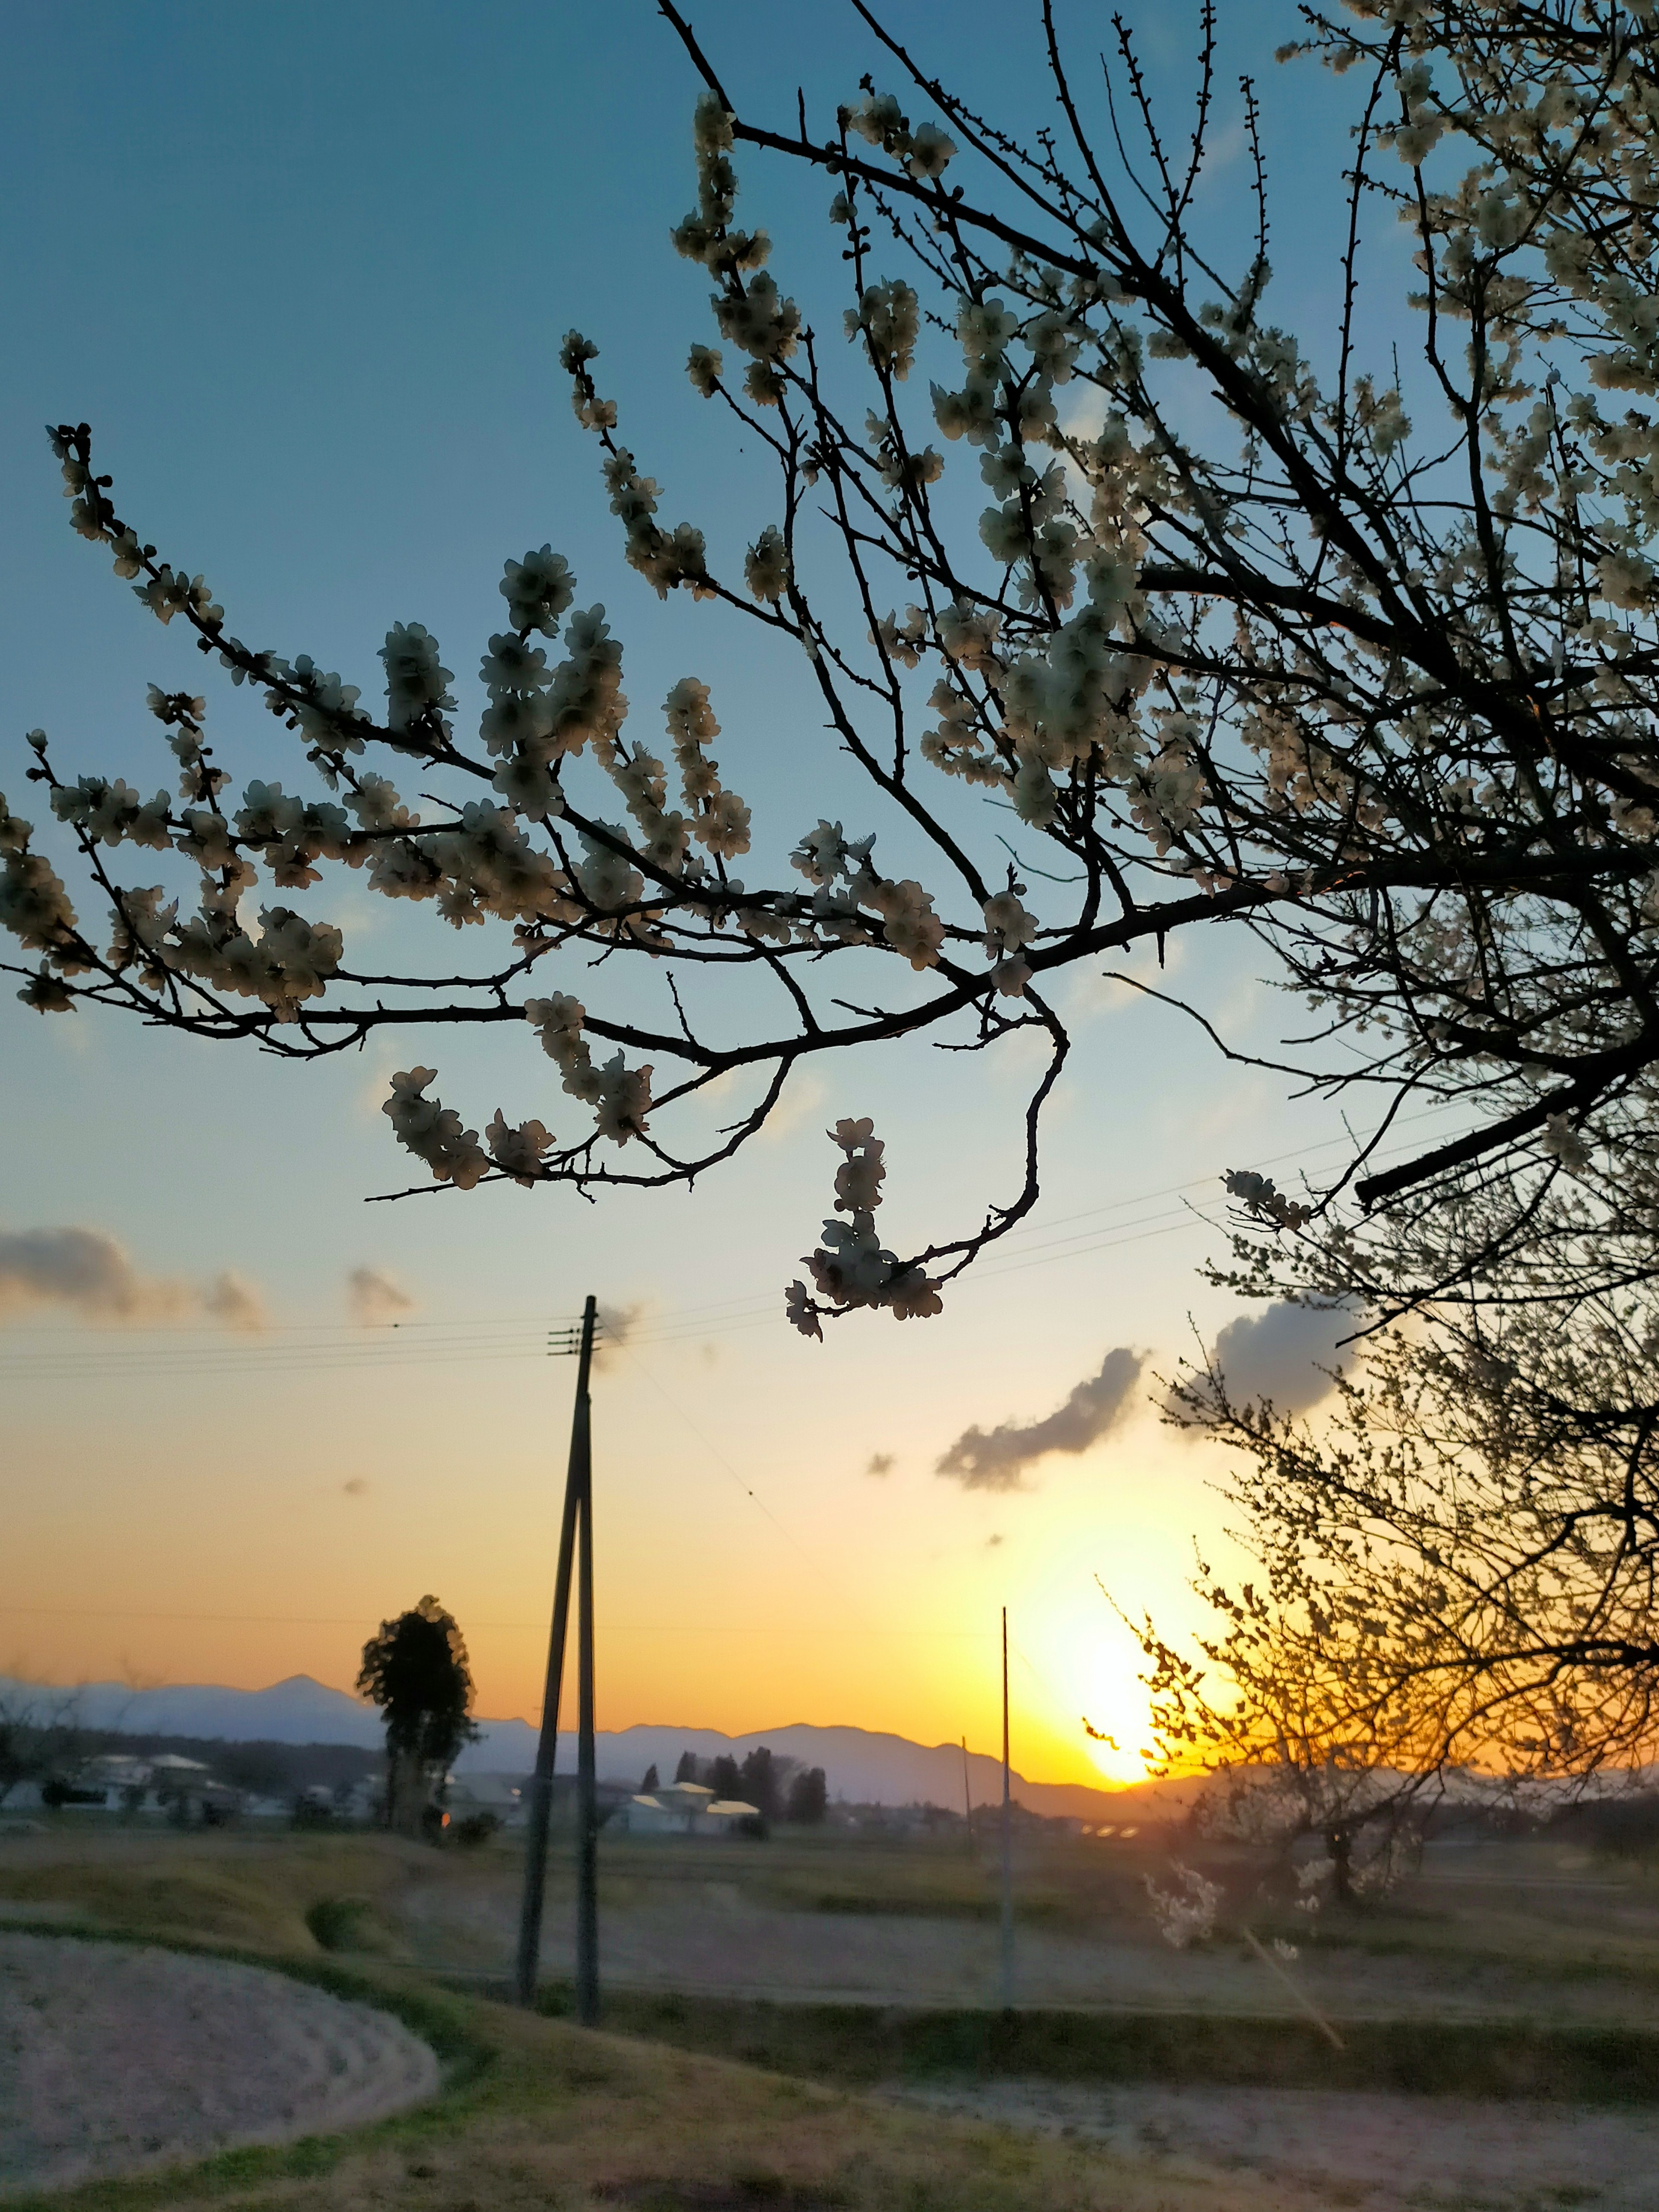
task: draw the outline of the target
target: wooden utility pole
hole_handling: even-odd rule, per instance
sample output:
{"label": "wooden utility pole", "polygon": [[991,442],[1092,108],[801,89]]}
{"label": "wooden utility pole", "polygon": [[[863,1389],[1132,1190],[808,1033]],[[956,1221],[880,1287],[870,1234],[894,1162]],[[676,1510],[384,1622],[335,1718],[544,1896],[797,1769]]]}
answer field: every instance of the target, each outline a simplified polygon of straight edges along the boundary
{"label": "wooden utility pole", "polygon": [[971,1859],[974,1855],[971,1792],[968,1748],[964,1734],[961,1740],[964,1788],[964,1807],[968,1853]]}
{"label": "wooden utility pole", "polygon": [[584,1416],[578,1560],[579,1714],[578,1717],[577,1890],[575,1942],[575,1988],[577,2019],[582,2026],[597,2026],[599,2014],[597,1837],[598,1833],[594,1662],[595,1656],[592,1474],[587,1423]]}
{"label": "wooden utility pole", "polygon": [[[515,1990],[518,2002],[529,2008],[535,2005],[540,1948],[547,1850],[574,1559],[578,1525],[591,1485],[589,1382],[597,1304],[591,1295],[586,1300],[580,1333],[577,1381],[556,1570],[540,1732],[531,1798],[525,1876],[516,1966]],[[586,1670],[591,1705],[592,1659]],[[592,1559],[585,1534],[582,1550]],[[586,1627],[591,1644],[591,1606]]]}
{"label": "wooden utility pole", "polygon": [[1012,2012],[1014,1998],[1014,1935],[1011,1835],[1011,1791],[1007,1621],[1006,1606],[1002,1610],[1002,1654],[1003,1788],[1001,1817],[1001,1877],[1000,1964],[1001,2001],[1004,2012]]}

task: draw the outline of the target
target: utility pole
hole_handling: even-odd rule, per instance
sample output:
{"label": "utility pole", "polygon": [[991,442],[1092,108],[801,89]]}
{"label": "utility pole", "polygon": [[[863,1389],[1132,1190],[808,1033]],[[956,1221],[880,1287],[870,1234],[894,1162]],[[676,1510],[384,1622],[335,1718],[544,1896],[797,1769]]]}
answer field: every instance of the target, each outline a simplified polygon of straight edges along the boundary
{"label": "utility pole", "polygon": [[575,1988],[577,2019],[582,2026],[597,2027],[599,2016],[595,1706],[595,1655],[592,1473],[588,1422],[583,1412],[577,1580],[578,1592],[579,1680],[577,1825],[577,1898],[575,1941]]}
{"label": "utility pole", "polygon": [[970,1859],[974,1853],[971,1793],[968,1749],[964,1735],[961,1740],[964,1789],[964,1808],[966,1826],[967,1850]]}
{"label": "utility pole", "polygon": [[1007,1620],[1006,1605],[1002,1609],[1002,1657],[1003,1788],[1001,1817],[1001,1871],[1000,1973],[1002,2008],[1006,2013],[1012,2012],[1014,1998],[1014,1935],[1011,1836],[1011,1791]]}
{"label": "utility pole", "polygon": [[[580,1332],[578,1374],[560,1537],[541,1723],[531,1798],[525,1877],[516,1966],[515,1992],[519,2004],[532,2008],[535,2004],[558,1724],[577,1527],[591,1480],[589,1381],[597,1304],[591,1294],[586,1301]],[[591,1700],[591,1662],[587,1670]],[[591,1643],[591,1606],[587,1626]]]}

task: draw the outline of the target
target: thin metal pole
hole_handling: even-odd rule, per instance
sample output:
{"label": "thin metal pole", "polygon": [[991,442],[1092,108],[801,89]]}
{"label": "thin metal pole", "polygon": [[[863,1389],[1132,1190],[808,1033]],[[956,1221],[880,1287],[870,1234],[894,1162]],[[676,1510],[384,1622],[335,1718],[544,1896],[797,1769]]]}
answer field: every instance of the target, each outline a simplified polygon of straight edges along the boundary
{"label": "thin metal pole", "polygon": [[1003,1790],[1001,1816],[1001,1887],[1000,1956],[1001,2003],[1005,2011],[1012,2011],[1014,1983],[1014,1933],[1011,1840],[1011,1790],[1007,1629],[1006,1607],[1002,1608]]}
{"label": "thin metal pole", "polygon": [[581,1471],[587,1457],[588,1387],[597,1302],[590,1295],[584,1308],[577,1382],[555,1586],[552,1616],[537,1760],[532,1780],[515,1981],[516,2000],[526,2008],[534,2007],[541,1938],[547,1850],[576,1530],[582,1494]]}
{"label": "thin metal pole", "polygon": [[968,1748],[964,1734],[961,1740],[964,1789],[964,1807],[968,1854],[973,1856],[972,1808]]}
{"label": "thin metal pole", "polygon": [[588,1422],[583,1421],[577,1577],[579,1602],[578,1867],[575,1958],[577,2018],[583,2026],[597,2026],[599,2018],[594,1646],[593,1555],[591,1439]]}

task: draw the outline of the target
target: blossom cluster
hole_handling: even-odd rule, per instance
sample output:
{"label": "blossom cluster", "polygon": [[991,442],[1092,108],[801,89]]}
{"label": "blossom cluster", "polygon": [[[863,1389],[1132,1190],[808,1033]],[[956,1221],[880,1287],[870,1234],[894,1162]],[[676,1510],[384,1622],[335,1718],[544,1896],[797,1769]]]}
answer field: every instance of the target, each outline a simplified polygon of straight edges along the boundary
{"label": "blossom cluster", "polygon": [[620,1145],[645,1134],[651,1103],[651,1066],[626,1068],[621,1050],[603,1066],[595,1066],[583,1032],[586,1009],[569,994],[556,994],[547,999],[527,1000],[524,1015],[539,1037],[544,1049],[560,1069],[563,1090],[594,1109],[598,1133]]}
{"label": "blossom cluster", "polygon": [[789,1286],[786,1299],[787,1318],[805,1335],[821,1338],[821,1317],[825,1311],[843,1312],[860,1308],[884,1308],[900,1320],[931,1316],[943,1310],[938,1285],[916,1262],[904,1263],[881,1244],[872,1222],[885,1174],[884,1143],[874,1136],[872,1120],[843,1118],[828,1133],[843,1155],[835,1182],[836,1211],[849,1215],[849,1220],[826,1219],[823,1243],[805,1259],[814,1285],[812,1292],[799,1279]]}
{"label": "blossom cluster", "polygon": [[1176,1861],[1170,1865],[1175,1884],[1165,1889],[1149,1874],[1142,1878],[1161,1936],[1172,1948],[1182,1949],[1209,1941],[1214,1932],[1222,1895],[1220,1887],[1188,1866]]}
{"label": "blossom cluster", "polygon": [[1273,1178],[1250,1170],[1229,1170],[1222,1179],[1229,1194],[1249,1214],[1277,1228],[1294,1230],[1302,1228],[1311,1217],[1313,1208],[1291,1200],[1279,1191]]}

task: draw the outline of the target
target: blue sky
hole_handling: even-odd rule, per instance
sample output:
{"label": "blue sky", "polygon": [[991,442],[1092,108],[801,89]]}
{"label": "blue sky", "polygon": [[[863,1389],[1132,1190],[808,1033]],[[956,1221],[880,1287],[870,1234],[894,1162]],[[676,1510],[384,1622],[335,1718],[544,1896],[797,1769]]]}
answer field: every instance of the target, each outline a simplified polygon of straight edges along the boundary
{"label": "blue sky", "polygon": [[[645,1310],[637,1349],[600,1380],[602,1618],[611,1627],[605,1724],[656,1720],[744,1729],[802,1717],[991,1741],[995,1608],[1007,1600],[1022,1643],[1028,1771],[1089,1772],[1077,1711],[1135,1716],[1132,1664],[1093,1584],[1178,1614],[1191,1531],[1215,1522],[1200,1458],[1143,1416],[1082,1458],[1045,1461],[1030,1495],[967,1495],[929,1470],[962,1427],[1045,1414],[1118,1343],[1169,1363],[1231,1310],[1193,1272],[1218,1239],[1171,1189],[1332,1139],[1333,1115],[1222,1064],[1178,1018],[1079,977],[1081,1047],[1052,1121],[1042,1217],[931,1323],[849,1322],[821,1350],[792,1338],[776,1309],[828,1200],[827,1119],[871,1111],[890,1143],[890,1236],[920,1242],[1012,1183],[1019,1070],[947,1065],[919,1046],[814,1078],[774,1135],[696,1195],[586,1206],[502,1189],[366,1208],[407,1179],[377,1107],[412,1047],[302,1071],[83,1015],[44,1023],[0,995],[0,1231],[77,1223],[118,1237],[143,1273],[197,1281],[231,1267],[258,1281],[277,1327],[256,1346],[194,1331],[95,1334],[53,1312],[18,1315],[0,1343],[8,1433],[0,1653],[57,1674],[262,1680],[301,1668],[342,1682],[378,1615],[434,1587],[469,1626],[489,1711],[532,1711],[568,1375],[535,1354],[535,1331],[586,1291]],[[367,5],[197,11],[14,5],[0,108],[3,245],[13,341],[0,361],[0,580],[5,639],[0,789],[27,812],[22,732],[46,726],[65,766],[165,776],[143,686],[203,681],[186,641],[156,626],[67,525],[41,423],[88,419],[121,509],[174,563],[205,572],[238,635],[337,668],[370,691],[390,622],[425,621],[465,672],[499,620],[501,561],[550,538],[626,641],[629,691],[643,709],[687,670],[708,678],[744,790],[795,836],[819,811],[784,741],[807,704],[796,667],[629,574],[556,356],[573,325],[592,335],[641,464],[713,538],[765,511],[744,458],[715,440],[683,373],[687,343],[708,337],[704,277],[665,242],[691,198],[689,65],[645,0],[602,9]],[[1271,50],[1294,20],[1276,1],[1237,11],[1202,215],[1224,246],[1248,218],[1234,81],[1245,66],[1265,76],[1280,316],[1315,337],[1330,321],[1343,119],[1318,71],[1276,72]],[[799,82],[822,112],[874,60],[852,14],[727,3],[698,28],[741,99],[787,115]],[[972,97],[1047,122],[1032,26],[979,1],[892,15]],[[777,240],[775,267],[827,323],[839,270],[821,181],[747,159],[747,202]],[[495,1040],[432,1050],[475,1113],[542,1110],[547,1070],[529,1046]],[[370,1356],[346,1321],[344,1274],[366,1264],[407,1286],[419,1357]],[[1184,954],[1181,980],[1240,1034],[1273,1012],[1241,952],[1218,941]],[[270,760],[272,725],[222,682],[208,684],[210,729],[239,776]],[[1185,96],[1192,35],[1182,9],[1132,9],[1159,94]],[[338,903],[389,945],[411,924],[371,915],[354,882]]]}

